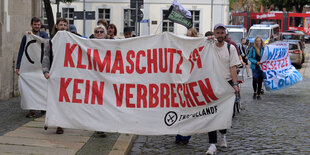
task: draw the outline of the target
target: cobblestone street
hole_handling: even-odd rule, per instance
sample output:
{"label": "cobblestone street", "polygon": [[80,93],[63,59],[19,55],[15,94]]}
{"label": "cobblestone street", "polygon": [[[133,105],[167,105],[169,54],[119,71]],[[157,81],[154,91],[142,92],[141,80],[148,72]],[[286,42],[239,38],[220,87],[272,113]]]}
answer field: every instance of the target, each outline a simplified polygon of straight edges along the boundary
{"label": "cobblestone street", "polygon": [[[289,88],[283,90],[271,92],[266,92],[262,97],[263,99],[259,101],[251,99],[253,90],[251,85],[252,79],[247,79],[241,88],[241,100],[244,110],[237,114],[233,120],[232,129],[229,129],[227,135],[228,148],[218,148],[217,154],[255,154],[259,155],[264,154],[294,154],[298,155],[303,154],[310,154],[310,106],[309,108],[310,100],[309,92],[310,90],[310,79],[304,79],[299,83]],[[164,136],[139,136],[132,148],[131,155],[148,154],[146,155],[159,154],[171,154],[175,155],[186,154],[186,155],[193,154],[204,154],[208,148],[208,135],[206,134],[193,135],[188,145],[178,144],[173,143],[175,139],[174,135]]]}

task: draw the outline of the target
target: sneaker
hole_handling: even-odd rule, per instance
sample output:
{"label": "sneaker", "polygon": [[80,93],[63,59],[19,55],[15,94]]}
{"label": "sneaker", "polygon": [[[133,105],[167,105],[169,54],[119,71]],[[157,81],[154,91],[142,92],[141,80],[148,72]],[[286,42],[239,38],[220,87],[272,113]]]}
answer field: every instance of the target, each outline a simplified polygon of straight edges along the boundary
{"label": "sneaker", "polygon": [[105,132],[99,131],[94,132],[96,133],[98,137],[106,137],[107,136]]}
{"label": "sneaker", "polygon": [[178,144],[182,141],[181,139],[181,135],[177,134],[179,135],[176,135],[175,139],[175,143]]}
{"label": "sneaker", "polygon": [[264,92],[264,89],[261,89],[261,93],[263,96]]}
{"label": "sneaker", "polygon": [[59,127],[57,127],[56,132],[56,134],[63,134],[64,131],[63,128]]}
{"label": "sneaker", "polygon": [[181,142],[185,145],[187,145],[189,142],[189,140],[182,140]]}
{"label": "sneaker", "polygon": [[256,99],[256,93],[253,93],[253,99]]}
{"label": "sneaker", "polygon": [[219,134],[221,135],[220,138],[221,136],[220,140],[221,138],[220,147],[224,147],[227,148],[227,146],[226,135],[224,134]]}
{"label": "sneaker", "polygon": [[35,111],[33,110],[29,110],[29,111],[25,117],[27,118],[31,118],[35,116]]}
{"label": "sneaker", "polygon": [[260,95],[258,95],[257,98],[257,100],[261,100],[262,99]]}
{"label": "sneaker", "polygon": [[206,155],[215,155],[216,153],[217,148],[216,148],[215,144],[211,144],[210,147],[209,146],[207,153],[206,151]]}

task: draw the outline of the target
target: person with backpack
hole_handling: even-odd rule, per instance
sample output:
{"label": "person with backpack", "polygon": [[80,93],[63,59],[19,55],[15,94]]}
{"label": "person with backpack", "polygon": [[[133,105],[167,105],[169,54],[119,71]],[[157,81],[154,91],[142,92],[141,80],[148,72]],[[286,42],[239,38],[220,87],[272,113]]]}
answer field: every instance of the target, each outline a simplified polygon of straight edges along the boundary
{"label": "person with backpack", "polygon": [[[213,48],[215,52],[219,57],[221,63],[219,63],[220,66],[224,75],[224,77],[227,81],[233,88],[235,92],[235,94],[237,94],[239,90],[238,86],[237,77],[237,65],[240,65],[240,61],[235,46],[231,46],[226,41],[225,43],[226,32],[226,28],[223,24],[219,23],[214,26],[214,34],[216,41],[213,45],[212,49]],[[215,154],[217,150],[216,146],[217,140],[217,131],[212,131],[208,133],[209,139],[209,143],[210,145],[206,154],[213,155]],[[224,130],[219,130],[220,134],[220,146],[223,147],[227,147],[226,137],[227,129],[222,129]]]}
{"label": "person with backpack", "polygon": [[247,48],[248,48],[246,44],[246,40],[247,39],[243,38],[242,37],[241,42],[242,43],[238,44],[238,49],[239,47],[240,54],[243,60],[245,68],[246,68],[247,77],[249,78],[250,76],[250,71],[249,67],[250,68],[248,64],[248,52]]}

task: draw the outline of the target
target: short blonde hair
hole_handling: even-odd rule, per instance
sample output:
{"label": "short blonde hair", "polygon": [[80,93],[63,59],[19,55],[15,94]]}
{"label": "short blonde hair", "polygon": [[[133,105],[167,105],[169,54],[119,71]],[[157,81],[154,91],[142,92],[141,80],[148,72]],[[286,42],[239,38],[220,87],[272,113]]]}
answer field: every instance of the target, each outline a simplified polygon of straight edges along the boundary
{"label": "short blonde hair", "polygon": [[107,30],[106,29],[103,25],[99,25],[95,27],[94,30],[94,34],[96,30],[97,31],[99,29],[103,29],[105,34],[107,34]]}

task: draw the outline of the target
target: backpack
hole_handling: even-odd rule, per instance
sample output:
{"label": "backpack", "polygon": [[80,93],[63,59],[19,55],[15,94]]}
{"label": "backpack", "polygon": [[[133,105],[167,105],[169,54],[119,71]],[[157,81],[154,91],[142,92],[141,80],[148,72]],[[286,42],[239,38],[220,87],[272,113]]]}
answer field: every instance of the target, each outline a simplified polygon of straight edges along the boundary
{"label": "backpack", "polygon": [[229,54],[230,56],[230,48],[231,44],[227,43],[227,46]]}

